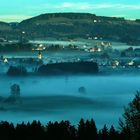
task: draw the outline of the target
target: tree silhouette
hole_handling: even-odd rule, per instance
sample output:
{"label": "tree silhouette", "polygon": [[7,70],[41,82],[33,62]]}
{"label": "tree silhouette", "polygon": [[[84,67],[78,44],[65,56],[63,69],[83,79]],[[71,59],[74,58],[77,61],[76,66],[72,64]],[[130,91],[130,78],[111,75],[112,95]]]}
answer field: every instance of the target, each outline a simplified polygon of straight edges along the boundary
{"label": "tree silhouette", "polygon": [[118,132],[115,130],[114,126],[111,126],[110,130],[109,131],[109,140],[116,140],[120,139]]}
{"label": "tree silhouette", "polygon": [[14,84],[10,87],[11,89],[11,96],[15,97],[16,98],[20,96],[20,86],[18,84]]}
{"label": "tree silhouette", "polygon": [[90,139],[88,140],[93,139],[97,140],[98,136],[97,135],[97,129],[95,123],[93,119],[90,120],[92,121],[88,121],[87,119],[86,124],[86,129],[87,137],[86,135],[87,139],[87,140]]}
{"label": "tree silhouette", "polygon": [[84,86],[80,86],[82,87],[79,87],[78,91],[80,92],[78,93],[85,94],[86,92],[86,88]]}
{"label": "tree silhouette", "polygon": [[91,140],[89,139],[97,140],[98,139],[97,130],[94,120],[92,119],[89,121],[88,119],[85,123],[84,120],[85,119],[81,119],[78,126],[78,139],[81,140]]}
{"label": "tree silhouette", "polygon": [[132,134],[130,135],[132,135],[132,139],[135,140],[140,140],[140,93],[138,90],[135,96],[135,97],[131,103],[130,102],[127,108],[125,108],[125,111],[123,115],[123,120],[120,121],[120,124],[122,131],[127,131],[128,135]]}
{"label": "tree silhouette", "polygon": [[106,125],[105,124],[103,128],[99,133],[101,134],[99,136],[100,140],[109,140],[109,131]]}
{"label": "tree silhouette", "polygon": [[78,126],[78,138],[81,140],[85,140],[85,124],[84,119],[81,119]]}
{"label": "tree silhouette", "polygon": [[7,75],[14,76],[22,76],[25,75],[23,76],[27,75],[27,71],[25,67],[21,66],[16,67],[14,66],[10,66],[7,72]]}

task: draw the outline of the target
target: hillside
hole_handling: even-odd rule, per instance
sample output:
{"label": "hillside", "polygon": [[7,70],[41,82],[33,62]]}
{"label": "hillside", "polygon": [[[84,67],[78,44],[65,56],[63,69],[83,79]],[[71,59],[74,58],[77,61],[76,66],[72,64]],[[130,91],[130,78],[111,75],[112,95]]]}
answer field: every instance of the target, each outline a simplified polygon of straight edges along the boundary
{"label": "hillside", "polygon": [[11,24],[3,22],[0,22],[0,38],[11,39],[16,39],[18,36],[19,31],[18,30],[20,29],[16,30],[15,30]]}
{"label": "hillside", "polygon": [[10,25],[9,24],[4,22],[0,22],[0,31],[8,31],[12,29]]}
{"label": "hillside", "polygon": [[[3,27],[1,23],[0,24],[0,32],[9,30],[12,28],[13,33],[14,31],[13,37],[20,35],[22,31],[26,31],[26,37],[30,39],[34,39],[38,38],[39,39],[43,39],[48,37],[63,38],[71,38],[80,37],[87,38],[88,36],[93,37],[103,38],[105,39],[120,40],[123,42],[129,42],[127,43],[135,42],[139,42],[140,38],[140,24],[139,20],[132,21],[130,20],[125,20],[124,18],[108,17],[97,16],[93,14],[83,13],[55,13],[53,14],[43,14],[23,21],[15,26],[8,24],[5,23],[6,27]],[[5,35],[9,36],[8,34]]]}

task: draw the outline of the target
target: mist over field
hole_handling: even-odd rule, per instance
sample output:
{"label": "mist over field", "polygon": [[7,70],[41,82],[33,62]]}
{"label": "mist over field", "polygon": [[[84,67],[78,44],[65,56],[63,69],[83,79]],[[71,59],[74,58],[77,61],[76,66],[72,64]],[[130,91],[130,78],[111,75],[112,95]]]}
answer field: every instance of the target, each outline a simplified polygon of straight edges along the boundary
{"label": "mist over field", "polygon": [[[0,110],[0,120],[4,120],[11,121],[15,123],[25,121],[25,122],[35,120],[39,120],[44,123],[48,121],[65,120],[70,120],[72,123],[77,124],[80,118],[86,118],[84,119],[94,118],[96,122],[98,127],[102,127],[102,124],[112,125],[118,126],[118,120],[122,115],[124,107],[133,99],[136,90],[139,90],[140,77],[136,75],[122,76],[112,76],[114,75],[106,76],[86,76],[88,75],[82,76],[56,76],[58,77],[48,76],[12,77],[4,76],[6,75],[1,75],[0,78],[0,96],[7,98],[10,94],[10,86],[15,83],[20,85],[21,91],[21,97],[22,103],[18,105],[13,105],[9,106],[0,104],[5,110]],[[78,88],[83,87],[85,88],[84,92],[80,92]]]}

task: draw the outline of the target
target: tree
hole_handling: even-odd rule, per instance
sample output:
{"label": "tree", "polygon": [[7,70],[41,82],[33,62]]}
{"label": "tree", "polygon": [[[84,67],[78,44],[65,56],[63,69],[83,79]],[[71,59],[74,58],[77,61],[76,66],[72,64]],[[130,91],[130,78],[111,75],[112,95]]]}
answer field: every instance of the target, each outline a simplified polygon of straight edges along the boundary
{"label": "tree", "polygon": [[123,120],[121,120],[120,124],[122,131],[127,130],[128,133],[130,130],[131,138],[133,140],[140,140],[140,93],[138,90],[137,93],[135,96],[135,97],[132,102],[129,103],[128,107],[125,108],[125,111],[123,115]]}
{"label": "tree", "polygon": [[20,86],[17,84],[13,84],[10,88],[11,95],[6,99],[3,101],[7,103],[13,103],[11,104],[16,103],[21,103],[20,92]]}
{"label": "tree", "polygon": [[88,119],[85,123],[84,119],[81,119],[78,126],[78,130],[77,135],[78,133],[78,139],[81,140],[92,140],[90,139],[97,140],[98,139],[97,130],[94,120],[92,119],[89,121]]}
{"label": "tree", "polygon": [[16,98],[20,96],[20,86],[17,84],[13,84],[11,87],[11,96],[15,97]]}
{"label": "tree", "polygon": [[81,119],[78,126],[78,137],[80,140],[84,140],[85,138],[85,124],[84,119]]}
{"label": "tree", "polygon": [[25,67],[21,66],[16,67],[14,66],[10,66],[7,72],[7,75],[14,76],[18,76],[27,75],[27,71]]}
{"label": "tree", "polygon": [[82,87],[79,87],[78,91],[80,91],[78,92],[82,94],[86,93],[86,88],[84,86],[80,86]]}
{"label": "tree", "polygon": [[101,132],[102,136],[102,139],[104,140],[108,140],[109,136],[109,132],[107,126],[105,124]]}
{"label": "tree", "polygon": [[119,135],[117,131],[115,130],[114,126],[111,126],[110,130],[109,131],[109,140],[119,140]]}
{"label": "tree", "polygon": [[97,130],[96,125],[93,119],[90,120],[92,121],[88,121],[88,119],[85,124],[86,130],[86,139],[89,140],[91,139],[96,140],[98,139]]}

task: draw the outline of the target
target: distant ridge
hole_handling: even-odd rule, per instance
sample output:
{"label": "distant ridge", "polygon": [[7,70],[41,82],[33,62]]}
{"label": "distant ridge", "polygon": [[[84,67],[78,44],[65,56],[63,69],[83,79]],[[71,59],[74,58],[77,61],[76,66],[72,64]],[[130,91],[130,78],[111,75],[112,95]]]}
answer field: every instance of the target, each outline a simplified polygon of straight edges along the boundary
{"label": "distant ridge", "polygon": [[22,30],[26,32],[26,37],[29,39],[45,39],[49,37],[60,38],[70,38],[83,37],[81,38],[95,37],[95,36],[99,38],[108,39],[119,41],[126,42],[129,40],[132,42],[139,42],[140,40],[140,20],[138,19],[133,21],[120,17],[121,18],[115,17],[110,17],[96,16],[95,14],[85,13],[52,13],[50,14],[43,14],[23,21],[18,24],[18,23],[14,24],[10,24],[2,22],[0,22],[0,37],[4,36],[15,39],[20,35],[21,35]]}

